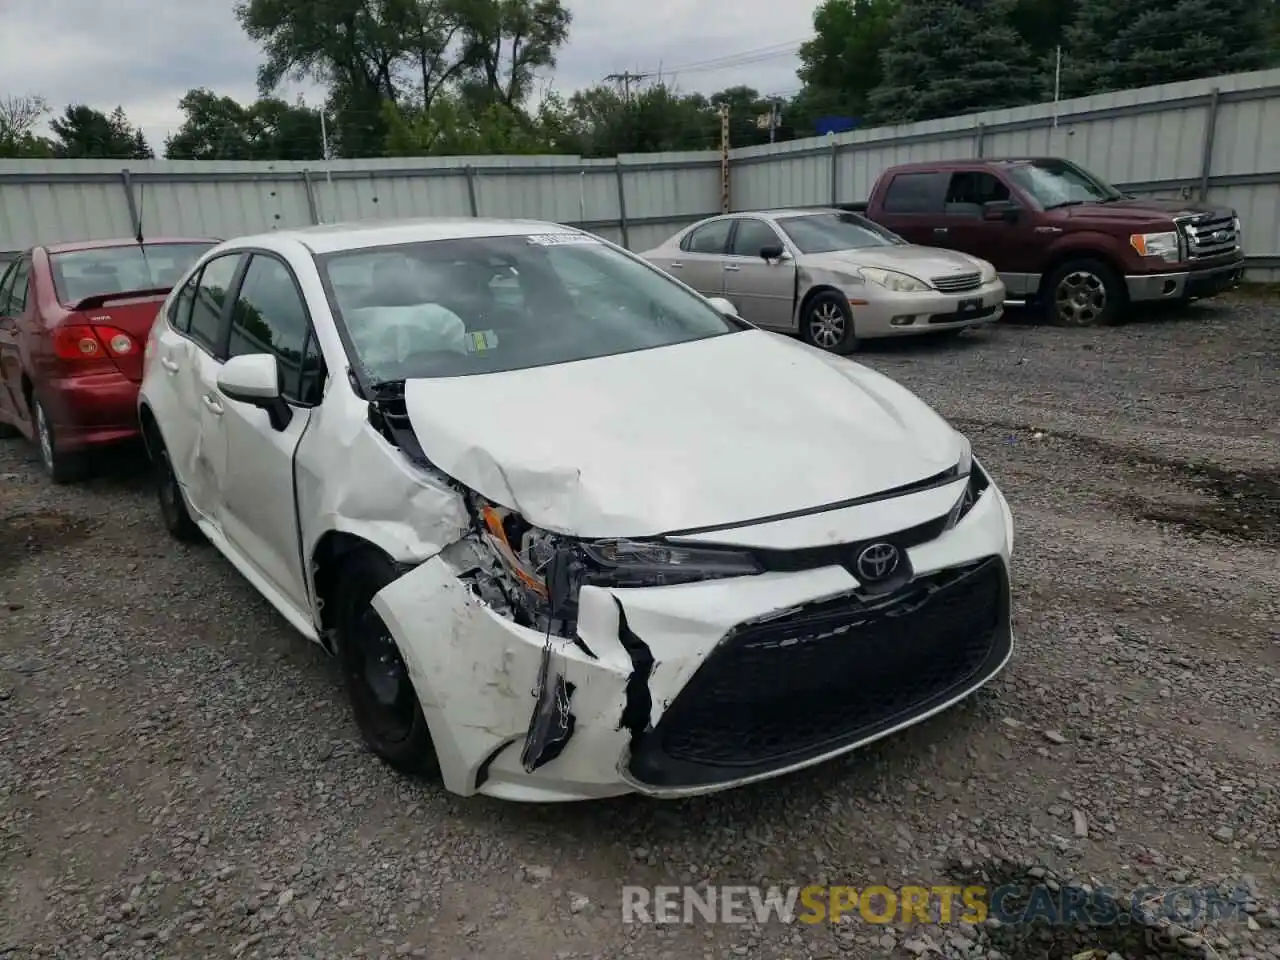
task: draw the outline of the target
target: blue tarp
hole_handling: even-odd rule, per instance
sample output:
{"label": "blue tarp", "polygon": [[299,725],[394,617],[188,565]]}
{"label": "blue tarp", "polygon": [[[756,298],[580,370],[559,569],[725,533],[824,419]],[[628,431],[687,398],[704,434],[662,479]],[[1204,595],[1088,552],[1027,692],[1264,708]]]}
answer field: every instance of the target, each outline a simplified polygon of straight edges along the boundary
{"label": "blue tarp", "polygon": [[821,117],[816,120],[815,127],[816,135],[824,135],[828,133],[838,133],[850,131],[860,125],[861,118],[851,117]]}

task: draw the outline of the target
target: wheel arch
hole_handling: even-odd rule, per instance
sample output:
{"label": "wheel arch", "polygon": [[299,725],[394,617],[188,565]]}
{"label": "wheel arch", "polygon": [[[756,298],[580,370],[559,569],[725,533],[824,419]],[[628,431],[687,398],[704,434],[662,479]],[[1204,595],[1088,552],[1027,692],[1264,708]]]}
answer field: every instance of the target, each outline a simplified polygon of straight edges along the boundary
{"label": "wheel arch", "polygon": [[1049,283],[1060,268],[1075,260],[1092,260],[1100,263],[1109,268],[1120,281],[1121,296],[1127,298],[1128,289],[1124,282],[1125,271],[1123,266],[1113,254],[1099,247],[1085,246],[1066,249],[1056,252],[1046,265],[1037,293],[1042,300],[1050,297]]}
{"label": "wheel arch", "polygon": [[337,652],[333,604],[343,565],[350,557],[362,552],[379,553],[398,568],[409,569],[408,565],[396,560],[393,551],[360,534],[340,529],[329,529],[318,538],[310,553],[309,574],[315,607],[314,616],[323,648],[332,655]]}
{"label": "wheel arch", "polygon": [[831,283],[820,282],[815,284],[806,291],[797,308],[796,322],[797,330],[803,332],[803,326],[805,315],[815,298],[824,293],[832,293],[844,299],[845,293]]}
{"label": "wheel arch", "polygon": [[156,417],[149,404],[145,400],[139,403],[139,421],[144,445],[149,459],[154,461],[159,448],[164,446],[163,435]]}

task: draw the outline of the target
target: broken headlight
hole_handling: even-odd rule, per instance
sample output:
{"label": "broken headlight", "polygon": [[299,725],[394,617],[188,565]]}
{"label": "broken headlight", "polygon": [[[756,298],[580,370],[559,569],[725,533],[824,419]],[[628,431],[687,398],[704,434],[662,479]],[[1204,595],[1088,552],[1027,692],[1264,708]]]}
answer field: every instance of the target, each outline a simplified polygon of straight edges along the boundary
{"label": "broken headlight", "polygon": [[720,549],[694,548],[651,542],[624,540],[581,542],[578,546],[587,560],[591,582],[605,582],[613,586],[652,586],[757,574],[763,569],[748,552]]}
{"label": "broken headlight", "polygon": [[586,541],[533,527],[516,512],[476,498],[474,509],[479,535],[497,562],[480,593],[492,602],[499,600],[521,622],[541,625],[549,621],[570,622],[576,614],[577,595],[582,586],[649,587],[757,574],[763,569],[750,553],[729,549],[688,547],[657,542],[616,539]]}
{"label": "broken headlight", "polygon": [[956,526],[970,511],[977,502],[982,493],[989,485],[989,479],[977,461],[973,459],[970,451],[968,457],[967,482],[963,491],[950,512],[944,529],[949,530]]}

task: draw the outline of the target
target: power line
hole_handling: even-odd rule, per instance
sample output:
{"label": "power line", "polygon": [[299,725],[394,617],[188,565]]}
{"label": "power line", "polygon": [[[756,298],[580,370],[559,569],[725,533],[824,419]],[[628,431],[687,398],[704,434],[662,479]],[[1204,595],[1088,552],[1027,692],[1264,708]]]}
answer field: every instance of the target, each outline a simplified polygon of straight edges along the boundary
{"label": "power line", "polygon": [[639,83],[655,75],[651,73],[634,73],[626,70],[625,72],[609,74],[603,79],[607,82],[613,82],[618,86],[623,95],[624,101],[630,102],[633,83]]}
{"label": "power line", "polygon": [[663,72],[669,74],[697,72],[710,72],[742,65],[790,56],[796,53],[801,45],[811,39],[810,36],[762,47],[664,68]]}

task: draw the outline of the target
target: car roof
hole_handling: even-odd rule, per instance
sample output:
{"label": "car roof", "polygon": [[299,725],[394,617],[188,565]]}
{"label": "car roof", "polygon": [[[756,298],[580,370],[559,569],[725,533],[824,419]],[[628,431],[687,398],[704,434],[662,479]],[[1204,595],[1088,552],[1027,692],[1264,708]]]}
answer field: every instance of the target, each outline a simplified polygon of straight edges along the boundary
{"label": "car roof", "polygon": [[355,221],[276,231],[261,235],[236,238],[236,247],[249,247],[261,242],[296,241],[316,255],[408,243],[480,237],[582,233],[576,228],[540,220],[457,217],[431,217],[388,220]]}
{"label": "car roof", "polygon": [[985,167],[989,166],[1046,163],[1062,163],[1064,158],[1052,157],[1003,157],[999,158],[975,158],[909,162],[893,165],[891,169],[897,172],[917,170],[932,171],[945,171],[960,167]]}
{"label": "car roof", "polygon": [[775,219],[798,216],[806,216],[818,214],[843,213],[847,212],[837,208],[825,207],[807,207],[739,210],[724,214],[718,214],[698,220],[694,226],[714,220],[755,216]]}
{"label": "car roof", "polygon": [[[92,240],[66,241],[41,245],[45,251],[51,254],[135,246],[139,243],[136,238],[112,238]],[[205,244],[214,244],[221,242],[215,238],[194,238],[148,237],[144,239],[144,245],[200,243]]]}

